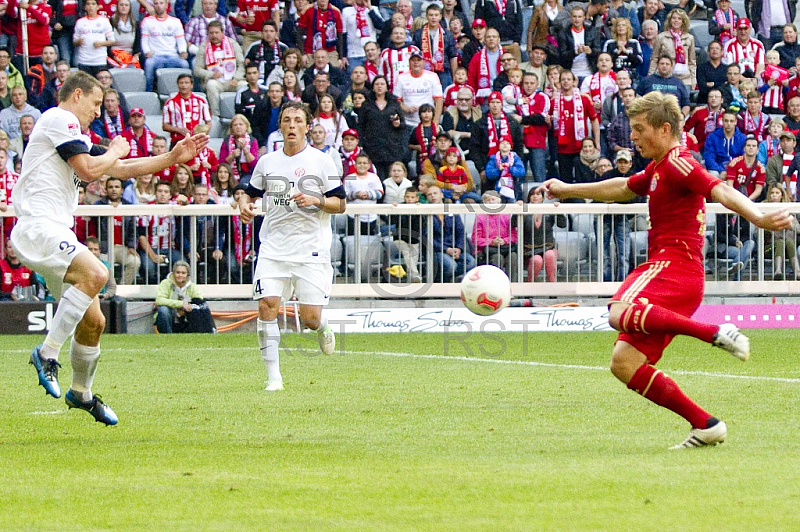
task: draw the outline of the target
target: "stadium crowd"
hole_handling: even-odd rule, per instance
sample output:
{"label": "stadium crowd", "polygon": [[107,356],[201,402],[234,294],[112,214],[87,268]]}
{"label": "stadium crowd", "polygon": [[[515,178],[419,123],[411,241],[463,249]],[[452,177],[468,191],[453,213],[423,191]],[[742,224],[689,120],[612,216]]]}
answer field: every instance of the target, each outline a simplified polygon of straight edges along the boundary
{"label": "stadium crowd", "polygon": [[[284,101],[305,101],[314,115],[310,144],[331,156],[341,172],[349,203],[541,203],[531,185],[555,176],[566,182],[587,182],[632,175],[648,165],[632,143],[625,108],[640,95],[656,90],[675,95],[686,117],[682,143],[713,174],[756,201],[797,201],[796,135],[800,134],[800,48],[794,23],[796,0],[746,0],[744,13],[735,13],[729,0],[638,0],[591,0],[583,2],[500,0],[444,0],[415,6],[408,0],[376,4],[371,0],[293,0],[240,0],[219,3],[215,0],[140,0],[136,11],[129,0],[7,0],[0,5],[0,210],[7,210],[30,132],[42,112],[58,104],[59,88],[75,67],[94,75],[106,87],[101,113],[85,133],[100,145],[121,134],[131,144],[130,158],[158,155],[189,134],[216,132],[218,149],[206,148],[193,162],[126,182],[112,176],[83,188],[85,204],[188,204],[231,203],[244,190],[259,156],[282,148],[277,116]],[[171,264],[194,257],[208,267],[198,274],[198,282],[246,282],[257,244],[253,228],[234,217],[222,224],[216,216],[196,216],[198,247],[190,250],[188,218],[149,215],[115,218],[113,238],[97,219],[77,218],[75,229],[82,241],[95,237],[104,253],[113,241],[113,261],[122,266],[122,283],[158,283]],[[446,280],[456,278],[476,263],[494,263],[515,275],[516,242],[524,238],[524,265],[531,280],[544,268],[547,281],[555,280],[554,228],[567,223],[552,217],[533,217],[520,229],[508,215],[481,214],[468,236],[461,218],[451,215],[433,219],[435,259]],[[174,80],[176,94],[163,94],[163,112],[158,129],[142,107],[127,105],[125,85],[114,81],[121,69],[142,69],[147,93],[156,91],[162,68],[185,68]],[[716,246],[732,263],[734,277],[748,264],[754,237],[733,216],[719,215]],[[421,242],[411,222],[360,216],[361,235],[380,235],[383,225],[392,226],[411,281],[421,280],[414,256]],[[627,243],[634,222],[623,215],[604,220],[605,242],[616,240],[615,270],[605,277],[621,280],[628,272]],[[690,19],[706,18],[710,44],[701,51]],[[235,95],[233,116],[222,116],[226,92]],[[780,240],[782,252],[796,264],[796,246]],[[347,219],[347,234],[354,234],[355,218]],[[5,218],[4,235],[9,235],[14,220]]]}

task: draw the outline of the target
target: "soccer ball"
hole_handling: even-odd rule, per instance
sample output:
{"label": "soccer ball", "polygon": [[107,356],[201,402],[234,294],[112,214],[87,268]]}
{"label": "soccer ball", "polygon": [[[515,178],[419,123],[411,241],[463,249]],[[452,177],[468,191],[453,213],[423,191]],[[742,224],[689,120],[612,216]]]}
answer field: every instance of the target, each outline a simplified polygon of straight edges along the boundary
{"label": "soccer ball", "polygon": [[484,316],[495,314],[507,306],[511,299],[511,284],[509,278],[503,270],[493,265],[481,265],[469,271],[464,277],[461,283],[461,299],[467,309],[476,314]]}

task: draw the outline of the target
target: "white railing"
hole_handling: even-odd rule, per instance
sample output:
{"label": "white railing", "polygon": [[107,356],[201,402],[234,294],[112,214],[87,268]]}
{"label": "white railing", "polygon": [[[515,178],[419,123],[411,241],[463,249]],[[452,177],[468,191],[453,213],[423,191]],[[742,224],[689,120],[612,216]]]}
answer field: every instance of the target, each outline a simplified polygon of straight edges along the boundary
{"label": "white railing", "polygon": [[[541,281],[514,283],[513,291],[516,297],[600,297],[612,295],[619,286],[619,282],[604,282],[603,231],[598,231],[605,216],[624,214],[646,214],[646,204],[568,204],[515,205],[455,205],[348,205],[347,212],[359,219],[360,215],[419,215],[424,229],[433,215],[441,214],[459,214],[467,223],[467,231],[471,227],[470,218],[482,213],[505,213],[517,218],[520,228],[523,217],[535,215],[568,215],[581,222],[572,231],[556,236],[563,243],[574,237],[582,242],[577,248],[586,250],[585,256],[561,258],[559,278],[553,283]],[[371,253],[370,248],[358,243],[354,249],[333,287],[332,297],[395,298],[446,298],[459,296],[459,284],[452,282],[436,282],[434,268],[428,268],[422,283],[412,284],[405,281],[384,282],[384,277],[363,271],[365,253]],[[771,280],[771,256],[764,249],[763,231],[757,228],[753,233],[755,248],[751,265],[743,274],[743,281],[726,280],[725,271],[729,261],[713,252],[713,238],[707,257],[709,279],[706,286],[706,295],[800,295],[800,283]],[[177,218],[190,216],[193,223],[198,216],[229,217],[239,213],[228,205],[183,206],[167,205],[138,205],[134,206],[80,206],[75,215],[104,218],[107,234],[113,235],[113,216],[172,215]],[[201,290],[207,298],[246,299],[251,298],[251,288],[249,284],[204,284]],[[157,284],[120,285],[117,294],[128,298],[151,299],[156,295]],[[643,232],[635,232],[638,246],[631,255],[634,262],[646,259],[646,240],[642,243]],[[785,207],[795,214],[800,213],[800,204],[758,204],[763,212]],[[421,260],[428,265],[434,265],[432,247],[423,245]],[[189,237],[190,249],[197,249],[197,224],[190,223]],[[707,204],[709,219],[715,214],[729,212],[720,204]],[[352,236],[356,242],[362,242],[361,226],[355,222]],[[193,253],[187,257],[196,280],[198,261]],[[516,278],[524,279],[525,264],[520,260],[516,265]],[[391,235],[372,239],[390,247]],[[523,242],[521,238],[516,245],[517,256],[523,257]],[[423,244],[433,242],[429,231],[422,236]],[[114,263],[114,248],[109,246],[109,263]],[[13,206],[0,217],[14,216]]]}

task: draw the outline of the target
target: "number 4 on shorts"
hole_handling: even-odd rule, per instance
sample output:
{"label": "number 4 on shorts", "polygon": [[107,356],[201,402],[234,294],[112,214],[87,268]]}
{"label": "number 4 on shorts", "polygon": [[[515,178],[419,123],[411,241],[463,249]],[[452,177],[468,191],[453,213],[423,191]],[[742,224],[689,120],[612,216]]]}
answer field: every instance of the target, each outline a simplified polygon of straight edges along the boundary
{"label": "number 4 on shorts", "polygon": [[254,286],[254,294],[262,295],[263,291],[260,280],[261,279],[257,280]]}

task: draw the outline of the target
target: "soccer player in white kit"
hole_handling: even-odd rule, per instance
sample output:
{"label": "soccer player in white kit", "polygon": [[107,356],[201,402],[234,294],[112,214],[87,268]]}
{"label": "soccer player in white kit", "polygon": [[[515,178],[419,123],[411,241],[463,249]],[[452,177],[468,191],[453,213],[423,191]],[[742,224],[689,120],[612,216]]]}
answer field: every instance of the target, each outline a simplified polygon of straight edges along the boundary
{"label": "soccer player in white kit", "polygon": [[64,398],[68,407],[86,410],[98,421],[108,425],[116,425],[118,418],[112,409],[90,391],[100,353],[99,342],[105,323],[97,296],[107,282],[108,270],[77,238],[71,229],[74,222],[73,214],[78,202],[77,186],[83,181],[91,182],[106,174],[123,179],[154,172],[192,159],[208,142],[207,135],[197,135],[180,142],[170,153],[154,157],[122,160],[130,150],[128,142],[120,136],[114,138],[105,152],[82,133],[100,113],[104,87],[92,76],[84,72],[77,72],[66,79],[59,92],[59,106],[45,112],[34,127],[22,163],[22,173],[12,193],[13,203],[19,220],[11,234],[11,244],[23,264],[42,275],[55,298],[60,300],[50,329],[43,343],[32,350],[31,361],[47,394],[59,399],[61,392],[58,380],[58,353],[68,337],[74,334],[70,347],[70,357],[73,373],[71,386]]}
{"label": "soccer player in white kit", "polygon": [[328,304],[333,277],[330,253],[332,235],[330,215],[344,212],[346,204],[341,178],[331,158],[306,142],[313,116],[301,102],[288,102],[283,105],[279,117],[279,127],[284,139],[283,149],[262,156],[256,165],[248,188],[239,201],[242,222],[250,223],[254,217],[253,198],[263,197],[264,219],[260,233],[261,242],[253,284],[254,298],[259,301],[258,339],[268,376],[266,391],[279,391],[284,388],[279,366],[280,332],[277,321],[281,299],[288,300],[294,292],[299,302],[299,315],[303,326],[316,331],[323,354],[332,354],[335,348],[335,337],[322,312],[322,307]]}

